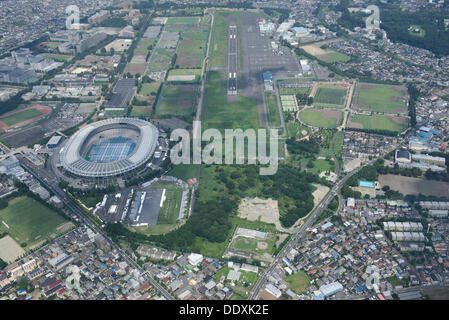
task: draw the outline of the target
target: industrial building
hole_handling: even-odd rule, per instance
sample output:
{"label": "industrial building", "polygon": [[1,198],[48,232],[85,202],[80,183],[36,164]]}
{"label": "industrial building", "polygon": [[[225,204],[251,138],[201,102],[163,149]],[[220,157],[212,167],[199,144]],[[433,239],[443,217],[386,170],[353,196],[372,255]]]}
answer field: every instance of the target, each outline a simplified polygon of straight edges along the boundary
{"label": "industrial building", "polygon": [[47,143],[47,145],[46,145],[48,149],[52,149],[57,147],[61,142],[62,140],[62,136],[59,136],[58,135],[51,137],[51,138]]}
{"label": "industrial building", "polygon": [[337,281],[320,287],[319,290],[325,297],[328,297],[333,295],[343,290],[343,286]]}

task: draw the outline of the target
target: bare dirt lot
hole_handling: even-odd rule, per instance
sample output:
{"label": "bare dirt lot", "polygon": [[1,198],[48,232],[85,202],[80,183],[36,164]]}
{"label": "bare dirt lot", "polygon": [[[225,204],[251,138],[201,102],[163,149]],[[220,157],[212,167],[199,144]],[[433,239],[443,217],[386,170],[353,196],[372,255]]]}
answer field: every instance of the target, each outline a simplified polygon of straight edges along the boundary
{"label": "bare dirt lot", "polygon": [[5,262],[10,263],[14,261],[25,253],[24,249],[12,238],[8,235],[0,239],[0,258],[5,261]]}
{"label": "bare dirt lot", "polygon": [[449,197],[449,183],[440,181],[435,181],[417,178],[408,177],[396,175],[392,175],[379,175],[378,181],[382,187],[386,185],[390,186],[391,189],[400,192],[404,195],[419,195],[420,193],[427,196],[445,197]]}
{"label": "bare dirt lot", "polygon": [[279,213],[278,204],[277,200],[270,199],[266,200],[258,198],[243,198],[239,206],[238,213],[240,218],[246,219],[251,221],[255,221],[259,220],[266,223],[274,223],[279,222]]}
{"label": "bare dirt lot", "polygon": [[313,185],[317,188],[312,194],[314,198],[314,204],[315,206],[320,203],[325,196],[329,190],[329,188],[328,187],[316,184]]}

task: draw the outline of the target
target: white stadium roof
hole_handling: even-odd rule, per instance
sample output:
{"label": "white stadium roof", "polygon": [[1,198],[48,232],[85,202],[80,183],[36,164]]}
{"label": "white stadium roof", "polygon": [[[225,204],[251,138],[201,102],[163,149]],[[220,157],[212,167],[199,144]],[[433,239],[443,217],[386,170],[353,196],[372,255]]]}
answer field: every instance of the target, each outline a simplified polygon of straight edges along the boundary
{"label": "white stadium roof", "polygon": [[[67,141],[61,154],[61,163],[64,169],[78,176],[91,178],[100,177],[106,177],[119,175],[139,167],[148,161],[152,156],[157,144],[158,132],[157,128],[152,124],[143,120],[131,118],[113,118],[92,123],[82,128],[78,131]],[[87,161],[81,156],[80,151],[87,141],[96,131],[100,132],[102,127],[114,128],[114,124],[118,126],[123,125],[134,126],[140,133],[134,151],[125,159],[104,163]]]}

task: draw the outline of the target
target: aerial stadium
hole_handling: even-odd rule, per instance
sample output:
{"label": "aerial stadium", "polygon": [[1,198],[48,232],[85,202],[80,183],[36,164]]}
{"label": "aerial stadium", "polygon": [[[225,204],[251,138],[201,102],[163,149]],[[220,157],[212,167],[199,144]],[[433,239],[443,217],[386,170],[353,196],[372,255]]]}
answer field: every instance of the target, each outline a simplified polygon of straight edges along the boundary
{"label": "aerial stadium", "polygon": [[150,160],[154,152],[158,142],[158,130],[155,126],[148,122],[143,120],[131,118],[113,118],[92,123],[84,127],[75,133],[67,142],[60,152],[60,159],[62,167],[68,172],[76,176],[84,178],[100,178],[118,176],[123,175],[140,167]]}

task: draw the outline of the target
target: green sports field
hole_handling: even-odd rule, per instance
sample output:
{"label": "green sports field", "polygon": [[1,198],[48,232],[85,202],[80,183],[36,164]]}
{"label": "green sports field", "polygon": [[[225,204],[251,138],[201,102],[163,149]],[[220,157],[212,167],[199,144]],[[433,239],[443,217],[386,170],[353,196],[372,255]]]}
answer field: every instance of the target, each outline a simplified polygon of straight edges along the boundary
{"label": "green sports field", "polygon": [[[276,237],[270,234],[265,240],[261,240],[239,236],[234,239],[230,246],[235,249],[249,252],[258,255],[264,254],[265,253],[272,254],[276,248],[275,243],[276,245]],[[265,249],[258,248],[258,243],[263,243],[267,245]]]}
{"label": "green sports field", "polygon": [[0,227],[1,230],[6,231],[19,243],[27,243],[28,245],[44,238],[55,232],[57,227],[68,221],[52,210],[33,199],[25,196],[22,196],[9,201],[8,207],[0,210],[0,219],[4,221],[9,227],[9,229],[2,223]]}
{"label": "green sports field", "polygon": [[301,270],[301,271],[298,272],[293,274],[286,277],[285,280],[290,286],[290,289],[296,293],[299,294],[305,293],[310,283],[310,280],[308,276],[305,272]]}
{"label": "green sports field", "polygon": [[29,109],[21,112],[18,112],[9,116],[2,118],[0,118],[0,121],[4,123],[9,126],[31,119],[35,117],[41,116],[42,114],[39,110],[33,109]]}
{"label": "green sports field", "polygon": [[340,124],[343,114],[341,111],[334,109],[312,109],[308,108],[301,111],[300,114],[300,119],[308,125],[316,127],[327,128],[335,128]]}
{"label": "green sports field", "polygon": [[376,85],[372,84],[361,84],[363,83],[357,85],[353,108],[363,110],[388,113],[407,113],[407,106],[404,97],[406,93],[406,88],[399,86]]}
{"label": "green sports field", "polygon": [[314,97],[314,106],[333,107],[344,108],[344,104],[346,93],[346,89],[340,86],[339,87],[335,86],[330,87],[326,86],[320,86],[317,91]]}
{"label": "green sports field", "polygon": [[366,129],[377,130],[385,130],[395,132],[399,132],[403,130],[406,126],[407,122],[406,118],[395,117],[391,117],[380,115],[352,115],[348,122],[348,126],[354,128]]}

